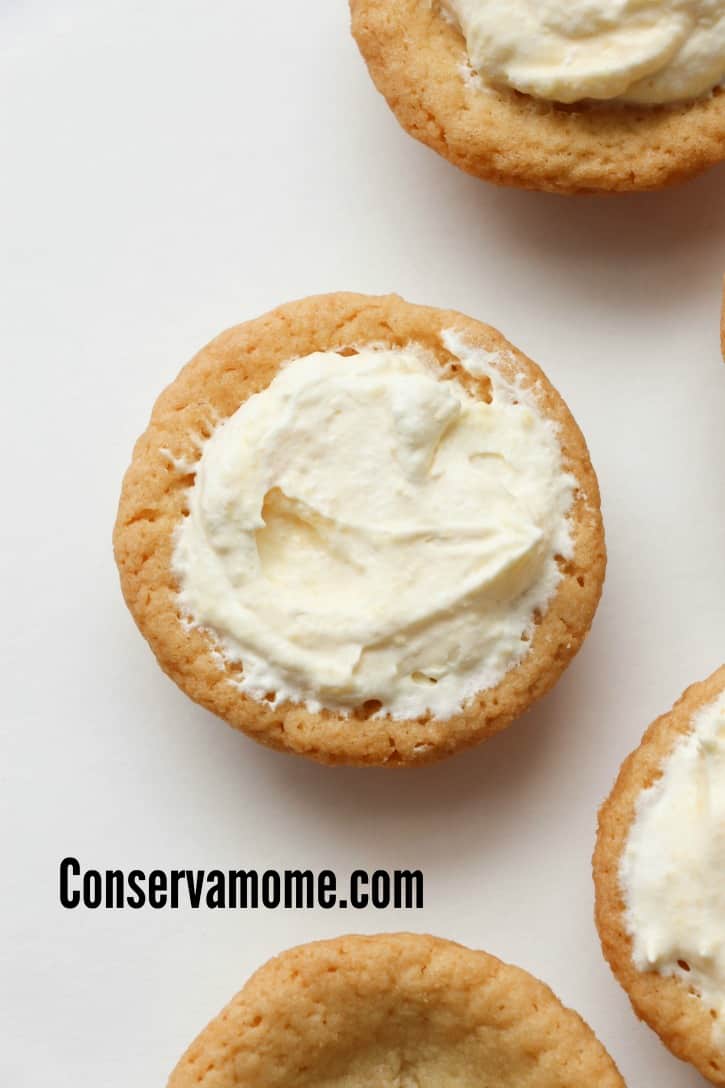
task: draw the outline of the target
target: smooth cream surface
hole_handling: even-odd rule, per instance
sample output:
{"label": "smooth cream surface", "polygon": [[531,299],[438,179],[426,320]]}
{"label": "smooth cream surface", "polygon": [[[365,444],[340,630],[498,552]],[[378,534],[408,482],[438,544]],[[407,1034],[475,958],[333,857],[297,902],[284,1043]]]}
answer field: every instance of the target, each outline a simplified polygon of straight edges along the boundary
{"label": "smooth cream surface", "polygon": [[710,91],[725,78],[725,0],[442,0],[443,9],[456,19],[466,39],[470,63],[486,81],[544,99],[568,103],[584,99],[614,100],[655,105],[696,99]]}
{"label": "smooth cream surface", "polygon": [[633,939],[633,958],[637,969],[675,976],[694,989],[707,1007],[718,1015],[713,1024],[717,1042],[725,1048],[725,694],[694,716],[692,732],[682,738],[665,762],[661,779],[641,794],[621,863],[620,878],[625,900],[628,930]]}
{"label": "smooth cream surface", "polygon": [[505,383],[482,352],[468,353],[452,332],[446,342],[473,372],[491,375],[493,402],[476,398],[419,347],[391,350],[367,347],[350,357],[321,352],[288,363],[265,390],[247,400],[205,443],[189,496],[189,513],[177,530],[174,558],[182,608],[190,623],[210,629],[225,660],[243,663],[238,684],[254,697],[346,711],[375,699],[391,716],[452,715],[473,693],[494,685],[526,655],[535,609],[545,609],[561,577],[556,557],[573,553],[568,519],[576,481],[563,470],[556,426],[538,410],[533,394]]}

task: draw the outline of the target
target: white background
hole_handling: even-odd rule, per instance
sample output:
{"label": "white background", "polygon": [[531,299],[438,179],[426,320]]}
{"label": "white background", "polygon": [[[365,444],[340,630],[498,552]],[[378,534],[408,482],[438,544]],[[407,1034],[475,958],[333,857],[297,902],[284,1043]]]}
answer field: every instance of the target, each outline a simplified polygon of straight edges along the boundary
{"label": "white background", "polygon": [[[372,85],[349,34],[345,0],[94,0],[3,0],[0,22],[0,337],[2,348],[3,691],[0,1078],[7,1086],[160,1087],[185,1046],[267,957],[295,943],[348,931],[425,930],[489,950],[545,979],[593,1025],[634,1087],[685,1088],[703,1083],[638,1024],[602,958],[592,919],[591,855],[597,807],[645,726],[691,683],[723,663],[725,583],[725,371],[718,348],[719,295],[725,264],[725,172],[721,168],[677,191],[623,198],[571,199],[500,190],[466,177],[403,134]],[[264,750],[193,705],[161,673],[123,606],[109,543],[121,477],[157,394],[195,350],[222,329],[298,296],[338,289],[399,293],[413,301],[457,308],[495,325],[539,362],[562,392],[587,436],[602,488],[611,560],[605,594],[590,640],[553,694],[511,729],[484,747],[440,765],[412,772],[329,769]],[[96,867],[249,867],[424,868],[427,906],[421,912],[63,912],[57,898],[58,861],[69,853]]]}

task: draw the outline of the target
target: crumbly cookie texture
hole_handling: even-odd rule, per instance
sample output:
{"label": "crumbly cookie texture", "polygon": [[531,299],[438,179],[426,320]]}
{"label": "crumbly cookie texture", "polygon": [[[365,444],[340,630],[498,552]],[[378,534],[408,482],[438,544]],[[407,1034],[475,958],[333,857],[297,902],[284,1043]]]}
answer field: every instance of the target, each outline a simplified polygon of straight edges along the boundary
{"label": "crumbly cookie texture", "polygon": [[415,0],[350,0],[353,33],[379,92],[384,95],[403,128],[468,173],[499,184],[563,193],[610,192],[658,189],[684,180],[725,159],[725,89],[721,87],[704,99],[682,105],[640,108],[627,105],[558,105],[537,100],[521,94],[484,87],[478,75],[471,71],[461,31],[441,15],[438,3]]}
{"label": "crumbly cookie texture", "polygon": [[625,1088],[611,1058],[581,1018],[563,1006],[549,988],[525,972],[483,953],[426,935],[396,934],[370,937],[351,936],[297,947],[266,963],[190,1047],[170,1077],[167,1088],[414,1088],[442,1085],[461,1088]]}
{"label": "crumbly cookie texture", "polygon": [[670,711],[655,721],[646,732],[639,747],[625,760],[611,794],[600,810],[598,835],[593,864],[596,899],[596,920],[604,954],[618,980],[626,991],[637,1015],[650,1026],[677,1057],[692,1064],[713,1084],[725,1086],[725,1054],[713,1039],[713,1022],[710,1012],[703,1003],[695,999],[679,979],[637,970],[632,959],[632,941],[625,924],[625,906],[619,880],[620,865],[640,793],[651,786],[661,775],[663,764],[680,737],[690,732],[693,718],[700,709],[712,703],[725,689],[725,669],[724,665],[706,680],[690,687]]}
{"label": "crumbly cookie texture", "polygon": [[[584,440],[567,407],[537,367],[493,329],[458,313],[408,304],[396,296],[377,297],[340,293],[294,302],[220,335],[194,358],[156,402],[148,429],[138,442],[123,485],[113,540],[125,601],[165,672],[193,699],[263,744],[330,763],[397,766],[430,762],[482,741],[503,728],[553,685],[586,637],[600,596],[606,561],[598,486]],[[374,716],[365,704],[348,716],[325,710],[316,714],[297,704],[276,704],[252,699],[234,684],[235,666],[224,663],[208,634],[183,622],[172,564],[174,530],[184,513],[201,442],[249,397],[267,386],[285,361],[317,351],[340,350],[370,343],[399,347],[415,342],[430,350],[474,395],[488,395],[487,379],[469,376],[443,346],[442,334],[453,327],[470,345],[491,352],[501,373],[532,388],[541,411],[557,424],[564,470],[573,474],[578,485],[570,515],[573,557],[561,563],[562,579],[531,637],[530,651],[495,687],[479,693],[451,718],[440,720],[426,715],[413,721]]]}

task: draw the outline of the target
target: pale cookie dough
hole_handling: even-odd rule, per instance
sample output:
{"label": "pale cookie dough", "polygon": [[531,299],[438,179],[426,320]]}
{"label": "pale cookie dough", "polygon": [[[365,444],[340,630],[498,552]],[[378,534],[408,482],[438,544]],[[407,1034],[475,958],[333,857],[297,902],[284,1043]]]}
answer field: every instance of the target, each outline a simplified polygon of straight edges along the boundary
{"label": "pale cookie dough", "polygon": [[725,89],[721,86],[706,97],[683,105],[645,106],[580,103],[562,106],[516,92],[486,87],[469,65],[464,38],[458,28],[441,13],[440,4],[426,0],[350,0],[353,32],[377,88],[384,95],[403,128],[468,173],[499,184],[564,193],[609,192],[657,189],[679,182],[725,159]]}
{"label": "pale cookie dough", "polygon": [[692,1064],[713,1084],[725,1086],[725,1048],[719,1043],[711,1011],[679,976],[664,975],[653,971],[639,971],[633,961],[633,942],[626,923],[626,905],[620,878],[621,864],[640,795],[661,778],[663,765],[679,740],[692,731],[694,717],[704,708],[715,702],[725,689],[725,666],[705,680],[690,687],[672,709],[653,723],[645,734],[639,747],[625,760],[611,794],[600,810],[598,837],[593,862],[596,897],[596,920],[604,954],[618,980],[626,991],[637,1015],[649,1025],[676,1056]]}
{"label": "pale cookie dough", "polygon": [[[332,294],[285,305],[263,317],[227,331],[202,350],[158,400],[147,431],[138,442],[123,485],[114,540],[124,597],[137,623],[167,674],[193,699],[262,743],[329,763],[394,766],[427,763],[482,741],[506,726],[553,685],[586,637],[600,596],[605,567],[605,549],[598,488],[583,437],[565,405],[538,367],[489,327],[457,313],[412,305],[396,297]],[[416,344],[427,350],[476,396],[487,399],[490,379],[469,375],[442,342],[452,328],[472,349],[483,349],[504,379],[520,382],[521,390],[534,398],[538,411],[555,425],[563,470],[573,476],[574,492],[569,515],[570,555],[556,558],[561,576],[543,614],[537,613],[524,655],[497,684],[470,697],[459,711],[442,719],[428,713],[412,719],[392,717],[367,702],[347,713],[323,709],[314,713],[306,704],[253,697],[240,689],[240,666],[223,658],[209,633],[187,623],[179,605],[179,589],[172,566],[176,530],[188,508],[188,496],[203,441],[249,397],[268,386],[285,362],[318,351],[348,351],[371,343],[392,348]]]}
{"label": "pale cookie dough", "polygon": [[480,952],[429,936],[395,934],[369,937],[350,936],[293,948],[263,966],[190,1047],[170,1077],[168,1088],[572,1088],[624,1088],[624,1083],[610,1057],[581,1017],[561,1004],[549,988],[527,973]]}

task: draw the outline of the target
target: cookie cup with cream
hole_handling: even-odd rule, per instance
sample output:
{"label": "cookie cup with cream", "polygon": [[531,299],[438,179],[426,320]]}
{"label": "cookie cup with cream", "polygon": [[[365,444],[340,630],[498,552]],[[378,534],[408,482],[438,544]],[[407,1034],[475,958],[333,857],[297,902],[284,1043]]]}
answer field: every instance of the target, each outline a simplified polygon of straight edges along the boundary
{"label": "cookie cup with cream", "polygon": [[623,4],[589,3],[536,4],[535,0],[394,0],[350,0],[353,33],[373,80],[406,131],[469,174],[504,185],[569,194],[653,190],[680,182],[725,159],[725,8],[706,0],[691,0],[692,13],[673,3]]}
{"label": "cookie cup with cream", "polygon": [[404,1085],[454,1085],[458,1088],[521,1088],[584,1088],[625,1088],[614,1063],[587,1024],[572,1010],[565,1008],[549,988],[528,973],[482,952],[430,936],[399,933],[370,936],[346,936],[293,948],[264,965],[189,1047],[170,1077],[167,1088],[400,1088]]}
{"label": "cookie cup with cream", "polygon": [[224,333],[199,353],[158,400],[124,481],[113,542],[125,600],[163,669],[191,698],[262,743],[329,763],[396,766],[430,762],[482,741],[508,725],[554,684],[587,634],[600,596],[606,564],[598,486],[583,437],[566,406],[539,368],[493,329],[458,313],[408,304],[396,296],[376,297],[340,293],[294,302]]}
{"label": "cookie cup with cream", "polygon": [[673,708],[650,726],[637,749],[625,761],[609,797],[601,809],[593,866],[596,895],[596,920],[605,957],[629,997],[636,1014],[652,1028],[677,1057],[694,1065],[712,1083],[725,1086],[725,670],[723,666],[706,680],[690,687]]}

